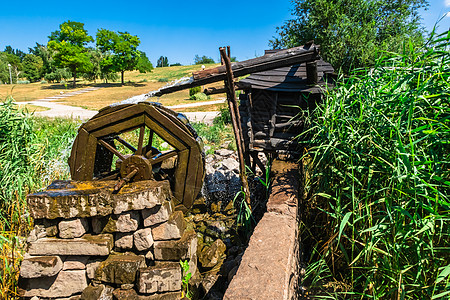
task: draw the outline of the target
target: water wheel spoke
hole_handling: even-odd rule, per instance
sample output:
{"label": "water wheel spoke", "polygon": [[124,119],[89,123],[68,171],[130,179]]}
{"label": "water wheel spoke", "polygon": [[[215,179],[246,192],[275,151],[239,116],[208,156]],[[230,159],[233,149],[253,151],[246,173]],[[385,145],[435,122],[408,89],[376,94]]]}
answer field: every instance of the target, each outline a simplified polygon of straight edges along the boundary
{"label": "water wheel spoke", "polygon": [[135,155],[142,155],[143,149],[143,143],[145,131],[145,126],[142,126],[140,129],[138,145],[138,148],[136,152],[135,151]]}
{"label": "water wheel spoke", "polygon": [[126,141],[119,136],[117,136],[114,138],[127,148],[132,151],[133,151],[133,153],[137,152],[137,149],[131,145]]}
{"label": "water wheel spoke", "polygon": [[114,147],[107,143],[103,140],[99,139],[98,142],[107,149],[114,154],[119,157],[122,161],[125,160],[124,154],[123,156],[117,149],[114,148]]}
{"label": "water wheel spoke", "polygon": [[151,148],[153,140],[154,132],[154,131],[150,129],[149,137],[148,142],[148,143],[147,147],[150,148]]}
{"label": "water wheel spoke", "polygon": [[160,153],[154,156],[153,156],[151,161],[152,165],[158,164],[159,163],[169,158],[177,155],[179,153],[175,150],[172,150],[165,153]]}

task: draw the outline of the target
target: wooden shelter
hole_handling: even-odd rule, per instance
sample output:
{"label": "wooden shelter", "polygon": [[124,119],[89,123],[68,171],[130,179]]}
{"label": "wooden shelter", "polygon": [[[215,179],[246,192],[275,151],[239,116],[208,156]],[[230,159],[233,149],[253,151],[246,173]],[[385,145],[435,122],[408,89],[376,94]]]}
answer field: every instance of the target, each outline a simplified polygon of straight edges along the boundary
{"label": "wooden shelter", "polygon": [[[249,151],[246,164],[251,165],[249,160],[252,156],[252,170],[259,162],[257,156],[258,152],[291,154],[298,154],[301,150],[301,138],[297,138],[304,128],[305,116],[313,111],[321,97],[323,89],[332,86],[332,79],[330,75],[334,72],[333,67],[328,63],[320,59],[309,62],[253,73],[248,77],[237,82],[237,87],[244,91],[240,96],[240,103],[239,110],[244,138],[245,148]],[[269,50],[264,54],[269,55],[280,50]]]}

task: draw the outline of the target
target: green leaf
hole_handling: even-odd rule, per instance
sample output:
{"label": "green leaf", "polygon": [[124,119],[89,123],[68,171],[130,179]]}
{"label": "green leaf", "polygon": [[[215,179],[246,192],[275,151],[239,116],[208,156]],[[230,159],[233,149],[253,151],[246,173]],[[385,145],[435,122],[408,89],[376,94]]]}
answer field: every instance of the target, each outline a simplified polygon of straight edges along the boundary
{"label": "green leaf", "polygon": [[352,212],[347,212],[343,219],[342,220],[339,228],[338,243],[340,242],[340,239],[343,231],[345,227],[348,222],[348,221],[352,214]]}
{"label": "green leaf", "polygon": [[450,273],[450,265],[447,265],[441,272],[438,276],[436,280],[436,283],[439,283],[445,279]]}

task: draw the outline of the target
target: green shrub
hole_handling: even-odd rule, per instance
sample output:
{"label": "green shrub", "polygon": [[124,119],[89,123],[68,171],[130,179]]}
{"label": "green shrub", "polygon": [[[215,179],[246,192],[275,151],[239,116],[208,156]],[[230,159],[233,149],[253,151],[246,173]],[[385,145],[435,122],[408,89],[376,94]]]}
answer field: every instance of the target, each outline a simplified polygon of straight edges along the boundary
{"label": "green shrub", "polygon": [[17,84],[28,84],[31,82],[28,80],[17,80]]}
{"label": "green shrub", "polygon": [[308,178],[307,191],[311,196],[306,205],[301,231],[310,233],[303,236],[302,241],[313,248],[305,251],[312,253],[307,273],[309,280],[318,284],[319,293],[326,281],[340,280],[345,287],[337,298],[355,295],[360,299],[447,299],[450,294],[450,258],[448,254],[450,247],[450,100],[450,51],[450,36],[447,32],[441,39],[425,48],[416,48],[410,43],[405,45],[405,53],[401,55],[390,55],[379,61],[376,67],[370,70],[361,70],[350,78],[340,82],[335,90],[328,92],[309,131],[308,153],[306,157]]}
{"label": "green shrub", "polygon": [[45,80],[41,80],[40,84],[41,83],[42,84],[46,84],[49,83]]}
{"label": "green shrub", "polygon": [[196,94],[201,92],[201,86],[195,86],[197,87],[193,87],[189,89],[189,95],[190,97]]}
{"label": "green shrub", "polygon": [[188,99],[193,100],[197,100],[201,101],[209,99],[209,96],[205,95],[207,94],[201,93],[197,93],[193,95]]}
{"label": "green shrub", "polygon": [[215,117],[213,121],[216,125],[218,123],[227,124],[231,124],[231,116],[230,111],[228,105],[225,105],[220,108],[220,110],[219,114],[216,118]]}
{"label": "green shrub", "polygon": [[160,78],[159,77],[158,82],[168,82],[169,80],[170,79],[163,77],[165,78]]}

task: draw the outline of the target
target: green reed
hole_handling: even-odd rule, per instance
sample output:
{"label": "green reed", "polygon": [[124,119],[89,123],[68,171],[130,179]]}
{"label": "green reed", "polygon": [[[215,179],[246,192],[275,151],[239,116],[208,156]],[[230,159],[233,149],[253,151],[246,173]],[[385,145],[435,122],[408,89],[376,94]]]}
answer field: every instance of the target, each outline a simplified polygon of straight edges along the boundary
{"label": "green reed", "polygon": [[[304,157],[307,164],[309,198],[305,204],[304,222],[301,229],[306,243],[310,245],[310,266],[307,271],[309,282],[327,266],[331,273],[327,280],[316,283],[316,292],[324,297],[350,299],[448,299],[450,295],[450,79],[449,32],[435,38],[423,47],[417,48],[410,42],[405,43],[403,54],[386,53],[372,70],[358,70],[351,78],[341,78],[333,91],[327,91],[322,104],[317,111],[311,127],[304,135],[308,137],[308,150]],[[332,282],[342,283],[339,288],[333,286]]]}

